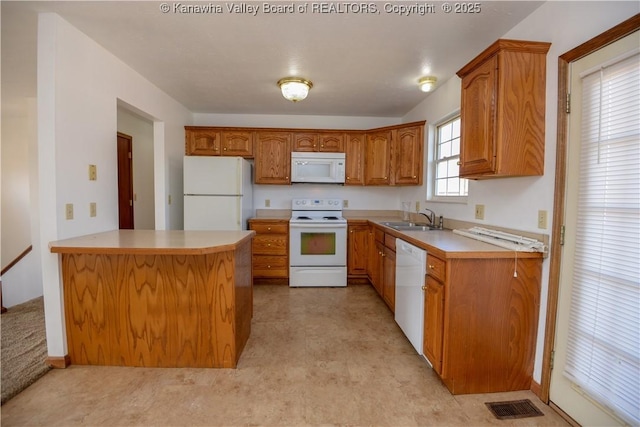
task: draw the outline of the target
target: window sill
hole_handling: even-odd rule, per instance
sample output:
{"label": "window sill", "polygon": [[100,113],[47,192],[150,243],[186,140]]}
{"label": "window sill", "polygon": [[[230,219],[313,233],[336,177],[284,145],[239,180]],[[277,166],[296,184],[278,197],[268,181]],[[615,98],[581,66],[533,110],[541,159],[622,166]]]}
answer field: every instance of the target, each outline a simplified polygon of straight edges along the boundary
{"label": "window sill", "polygon": [[431,202],[440,203],[463,204],[467,204],[468,196],[433,196],[427,201]]}

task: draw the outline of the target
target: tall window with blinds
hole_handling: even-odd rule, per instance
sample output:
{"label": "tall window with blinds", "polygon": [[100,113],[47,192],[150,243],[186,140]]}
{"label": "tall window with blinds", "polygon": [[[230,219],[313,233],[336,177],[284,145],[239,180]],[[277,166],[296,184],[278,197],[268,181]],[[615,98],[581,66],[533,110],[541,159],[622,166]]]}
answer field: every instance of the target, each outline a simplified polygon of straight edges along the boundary
{"label": "tall window with blinds", "polygon": [[434,196],[451,198],[464,196],[468,196],[468,180],[459,177],[460,152],[460,131],[461,119],[459,115],[443,123],[439,124],[436,129],[435,158]]}
{"label": "tall window with blinds", "polygon": [[640,159],[640,54],[636,51],[582,74],[583,107],[578,204],[577,235],[573,276],[567,362],[564,374],[594,400],[631,425],[640,425]]}

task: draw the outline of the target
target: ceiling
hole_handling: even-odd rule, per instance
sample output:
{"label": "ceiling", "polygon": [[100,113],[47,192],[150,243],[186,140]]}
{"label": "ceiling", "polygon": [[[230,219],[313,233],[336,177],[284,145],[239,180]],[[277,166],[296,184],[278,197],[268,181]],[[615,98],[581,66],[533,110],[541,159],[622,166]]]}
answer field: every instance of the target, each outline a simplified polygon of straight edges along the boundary
{"label": "ceiling", "polygon": [[[297,2],[270,1],[270,5],[309,5],[306,13],[264,13],[263,2],[167,2],[171,9],[167,14],[161,11],[161,1],[74,1],[62,2],[2,1],[2,83],[3,109],[16,99],[35,96],[37,12],[55,12],[108,50],[192,112],[203,113],[402,117],[429,95],[418,90],[417,80],[424,75],[437,76],[439,85],[453,76],[457,70],[540,6],[540,1],[508,1],[480,2],[481,12],[473,14],[442,13],[442,2],[432,2],[435,13],[403,15],[385,11],[385,4],[397,6],[426,5],[421,2],[370,2],[379,13],[355,13],[357,3],[336,2],[326,6],[343,11],[354,8],[347,13],[316,13],[311,9],[320,2]],[[276,82],[281,78],[290,75],[305,77],[314,83],[307,100],[296,103],[288,102],[280,94]],[[220,6],[221,13],[181,13],[178,5]],[[258,14],[228,12],[231,5],[260,7]]]}

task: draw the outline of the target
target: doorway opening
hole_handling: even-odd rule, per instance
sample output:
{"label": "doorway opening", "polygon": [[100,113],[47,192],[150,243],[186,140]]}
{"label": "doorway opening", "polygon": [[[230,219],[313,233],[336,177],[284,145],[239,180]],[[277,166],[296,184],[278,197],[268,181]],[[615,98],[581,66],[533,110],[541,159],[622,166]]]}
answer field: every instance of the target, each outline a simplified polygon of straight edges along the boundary
{"label": "doorway opening", "polygon": [[118,132],[117,135],[117,153],[118,175],[118,201],[119,223],[119,229],[134,229],[134,211],[133,202],[134,198],[133,185],[132,137],[128,135]]}

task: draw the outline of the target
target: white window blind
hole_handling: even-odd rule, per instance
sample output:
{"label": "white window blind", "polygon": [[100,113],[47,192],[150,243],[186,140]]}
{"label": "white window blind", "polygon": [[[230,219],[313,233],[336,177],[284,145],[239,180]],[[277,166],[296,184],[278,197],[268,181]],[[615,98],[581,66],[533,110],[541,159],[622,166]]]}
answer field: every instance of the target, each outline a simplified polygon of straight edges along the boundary
{"label": "white window blind", "polygon": [[583,76],[582,125],[576,249],[574,264],[567,361],[564,374],[590,397],[631,425],[640,425],[640,159],[640,54],[636,53],[608,64]]}

